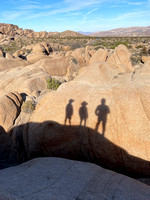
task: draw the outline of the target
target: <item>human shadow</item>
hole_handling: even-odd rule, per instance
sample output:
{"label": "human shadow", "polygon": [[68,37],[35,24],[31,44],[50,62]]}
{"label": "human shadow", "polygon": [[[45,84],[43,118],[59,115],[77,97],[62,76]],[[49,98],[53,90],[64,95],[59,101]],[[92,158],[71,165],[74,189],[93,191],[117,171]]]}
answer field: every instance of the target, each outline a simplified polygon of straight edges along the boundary
{"label": "human shadow", "polygon": [[106,130],[107,116],[109,112],[110,114],[110,110],[108,106],[104,104],[106,103],[106,101],[103,97],[101,100],[101,104],[97,106],[96,110],[95,111],[95,115],[99,116],[98,117],[98,119],[96,125],[95,130],[98,131],[100,123],[102,122],[102,135],[104,136]]}
{"label": "human shadow", "polygon": [[87,107],[86,107],[88,103],[85,101],[84,100],[81,104],[81,107],[79,109],[80,123],[80,127],[82,125],[82,121],[85,128],[86,124],[88,116],[88,112]]}
{"label": "human shadow", "polygon": [[[0,162],[0,169],[16,165],[37,157],[58,157],[81,161],[84,161],[94,163],[108,169],[134,177],[145,177],[150,177],[150,162],[145,160],[129,154],[126,150],[116,145],[112,142],[103,136],[95,130],[88,127],[78,126],[62,125],[56,122],[52,121],[46,121],[42,123],[36,123],[32,122],[18,126],[14,127],[7,133],[3,130],[3,141],[5,141],[5,148],[0,145],[0,161],[3,160],[3,162]],[[1,140],[1,133],[0,135],[0,142]],[[4,136],[7,138],[4,140]]]}
{"label": "human shadow", "polygon": [[71,125],[71,120],[73,113],[73,105],[71,104],[75,101],[72,99],[70,99],[66,107],[66,114],[64,123],[66,126],[67,120],[69,121],[69,125]]}

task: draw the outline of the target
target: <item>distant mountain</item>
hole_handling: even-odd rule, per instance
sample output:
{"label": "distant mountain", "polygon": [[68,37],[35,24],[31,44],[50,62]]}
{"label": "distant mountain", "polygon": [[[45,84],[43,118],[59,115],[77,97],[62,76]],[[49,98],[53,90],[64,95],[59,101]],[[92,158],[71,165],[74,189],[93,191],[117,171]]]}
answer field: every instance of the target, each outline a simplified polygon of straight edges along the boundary
{"label": "distant mountain", "polygon": [[119,28],[107,31],[102,31],[96,32],[89,34],[89,36],[98,37],[121,37],[119,36],[124,37],[134,37],[138,36],[138,37],[142,36],[140,37],[145,36],[150,36],[150,26],[146,27],[133,27],[123,28]]}
{"label": "distant mountain", "polygon": [[88,32],[78,31],[77,32],[84,35],[88,35],[92,34],[92,32]]}
{"label": "distant mountain", "polygon": [[68,30],[65,31],[58,34],[60,37],[84,37],[84,35],[80,33]]}

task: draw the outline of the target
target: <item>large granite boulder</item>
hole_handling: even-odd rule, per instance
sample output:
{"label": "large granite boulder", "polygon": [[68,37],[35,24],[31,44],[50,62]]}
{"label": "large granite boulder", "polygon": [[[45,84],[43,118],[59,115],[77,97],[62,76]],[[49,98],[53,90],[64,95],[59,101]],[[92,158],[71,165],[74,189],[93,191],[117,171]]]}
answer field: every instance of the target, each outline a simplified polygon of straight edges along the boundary
{"label": "large granite boulder", "polygon": [[49,57],[44,59],[34,64],[36,65],[33,66],[36,66],[40,68],[45,72],[51,76],[65,76],[67,72],[67,69],[69,65],[70,59],[69,57],[55,58],[57,59],[53,58],[49,58]]}
{"label": "large granite boulder", "polygon": [[29,62],[20,58],[15,58],[17,59],[11,58],[13,59],[9,59],[2,57],[0,57],[0,71],[6,70],[21,66],[23,67],[29,65]]}
{"label": "large granite boulder", "polygon": [[21,109],[22,101],[23,101],[21,96],[20,94],[16,92],[11,92],[13,93],[9,93],[0,97],[0,126],[2,126],[6,131],[10,129],[13,125],[16,119],[20,113]]}
{"label": "large granite boulder", "polygon": [[31,95],[37,97],[38,93],[39,93],[46,88],[47,88],[47,84],[46,81],[49,77],[49,75],[36,65],[37,66],[31,65],[29,65],[25,67],[18,67],[11,69],[6,73],[6,71],[4,71],[0,72],[1,79],[0,80],[0,94],[4,94],[11,91],[15,90],[20,93],[26,93],[27,95]]}
{"label": "large granite boulder", "polygon": [[35,63],[39,61],[40,60],[47,58],[47,55],[46,55],[42,53],[35,53],[33,52],[28,55],[27,56],[27,60],[31,63]]}
{"label": "large granite boulder", "polygon": [[[149,164],[150,158],[150,136],[149,138],[150,126],[149,120],[150,112],[150,105],[149,103],[150,95],[149,91],[150,87],[148,83],[150,77],[147,75],[144,80],[143,74],[138,73],[133,75],[132,73],[124,74],[120,74],[118,68],[113,65],[106,66],[109,64],[107,62],[103,64],[99,63],[91,66],[75,80],[61,85],[57,91],[47,94],[38,104],[36,110],[32,116],[31,122],[39,122],[39,123],[50,120],[63,124],[78,126],[86,126],[97,132],[101,139],[103,137],[111,142],[115,145],[114,150],[116,146],[126,151],[130,155],[135,158],[130,160],[122,151],[110,151],[110,153],[104,153],[105,143],[98,140],[94,139],[91,147],[97,156],[96,160],[104,160],[104,158],[110,159],[114,158],[115,166],[121,166],[126,171],[150,174],[150,168]],[[64,135],[64,141],[63,137],[55,143],[59,149],[58,143],[63,141],[69,142]],[[51,145],[47,142],[45,146],[48,152],[51,152]],[[74,138],[75,144],[79,137],[75,137],[68,133],[68,139],[69,136]],[[65,150],[60,148],[61,156]],[[88,142],[86,140],[83,144],[88,146]],[[76,131],[82,134],[82,130]],[[140,163],[136,158],[141,159]],[[35,141],[34,139],[30,139],[30,141]],[[46,113],[42,111],[46,109]],[[33,134],[34,130],[31,131]]]}
{"label": "large granite boulder", "polygon": [[109,56],[107,60],[109,62],[115,64],[116,67],[120,70],[121,70],[122,73],[131,72],[133,71],[132,65],[130,60],[131,54],[125,45],[120,44],[119,46],[115,48],[115,51],[111,54]]}
{"label": "large granite boulder", "polygon": [[108,55],[108,51],[103,49],[98,49],[92,56],[89,63],[92,64],[106,61]]}
{"label": "large granite boulder", "polygon": [[0,199],[4,199],[15,200],[17,199],[28,200],[36,199],[41,200],[72,200],[76,199],[85,200],[105,200],[103,199],[112,200],[140,200],[149,200],[150,196],[150,187],[133,179],[102,168],[94,164],[82,162],[73,161],[64,159],[56,158],[37,158],[18,166],[6,169],[0,171],[0,175],[1,179],[0,184]]}
{"label": "large granite boulder", "polygon": [[32,52],[27,56],[27,60],[31,63],[36,63],[36,62],[45,58],[47,58],[47,54],[48,56],[52,51],[52,49],[50,45],[45,42],[41,43],[38,43],[33,46],[32,47]]}
{"label": "large granite boulder", "polygon": [[143,63],[149,62],[150,60],[150,56],[142,56],[141,60],[142,60]]}

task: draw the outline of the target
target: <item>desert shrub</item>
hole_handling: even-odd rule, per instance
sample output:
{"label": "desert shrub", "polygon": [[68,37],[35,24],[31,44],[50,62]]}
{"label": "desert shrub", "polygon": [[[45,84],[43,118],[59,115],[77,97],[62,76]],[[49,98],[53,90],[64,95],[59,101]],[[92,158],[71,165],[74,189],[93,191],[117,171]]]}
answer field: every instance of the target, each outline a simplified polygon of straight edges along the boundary
{"label": "desert shrub", "polygon": [[22,108],[23,112],[28,113],[32,113],[35,109],[35,104],[31,101],[27,101],[22,104]]}
{"label": "desert shrub", "polygon": [[72,58],[72,62],[76,65],[78,64],[78,60],[77,62],[76,58]]}
{"label": "desert shrub", "polygon": [[30,54],[32,50],[31,49],[27,49],[26,52],[28,54]]}
{"label": "desert shrub", "polygon": [[134,54],[136,55],[132,55],[130,59],[133,66],[141,63],[141,56]]}
{"label": "desert shrub", "polygon": [[49,78],[48,80],[47,78],[47,88],[51,90],[57,90],[61,83],[57,80],[53,78]]}
{"label": "desert shrub", "polygon": [[102,46],[97,46],[93,49],[97,50],[101,48],[101,49],[105,49],[105,47],[101,45]]}
{"label": "desert shrub", "polygon": [[80,43],[75,42],[71,44],[70,45],[73,50],[74,50],[78,48],[81,48],[82,46],[82,44]]}
{"label": "desert shrub", "polygon": [[144,46],[141,50],[140,55],[143,56],[147,56],[148,52],[146,47]]}
{"label": "desert shrub", "polygon": [[138,49],[144,47],[142,45],[138,45],[136,48]]}
{"label": "desert shrub", "polygon": [[128,49],[128,42],[126,41],[120,41],[116,42],[113,46],[112,44],[111,49],[115,49],[118,45],[122,44],[126,46]]}

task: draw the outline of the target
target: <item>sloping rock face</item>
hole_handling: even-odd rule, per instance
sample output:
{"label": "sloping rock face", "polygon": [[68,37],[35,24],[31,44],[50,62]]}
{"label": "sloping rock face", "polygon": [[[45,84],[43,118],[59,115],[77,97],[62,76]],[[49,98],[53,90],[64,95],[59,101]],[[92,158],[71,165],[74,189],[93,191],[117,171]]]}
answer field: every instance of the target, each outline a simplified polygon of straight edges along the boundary
{"label": "sloping rock face", "polygon": [[102,62],[105,62],[108,55],[108,51],[106,50],[100,49],[96,51],[92,56],[90,60],[90,64]]}
{"label": "sloping rock face", "polygon": [[36,65],[33,66],[36,66],[40,68],[45,72],[51,76],[65,76],[67,72],[67,69],[69,65],[70,58],[62,57],[64,58],[58,58],[54,59],[56,58],[51,59],[53,58],[48,58],[41,60],[34,64]]}
{"label": "sloping rock face", "polygon": [[26,199],[30,200],[33,199],[44,200],[42,199],[69,200],[79,199],[82,200],[93,199],[122,200],[138,200],[140,199],[145,200],[149,200],[150,194],[150,187],[144,184],[127,177],[110,171],[102,168],[94,164],[74,161],[64,159],[56,158],[39,158],[27,162],[19,166],[3,170],[0,171],[1,182],[0,183],[0,199],[7,199],[12,200],[21,199],[25,200]]}
{"label": "sloping rock face", "polygon": [[45,42],[41,43],[38,43],[34,45],[31,49],[32,49],[32,52],[27,56],[27,60],[31,63],[34,63],[45,58],[47,58],[47,54],[48,56],[52,51],[52,49],[50,45]]}
{"label": "sloping rock face", "polygon": [[14,123],[16,118],[17,118],[21,110],[21,106],[23,101],[21,95],[18,93],[16,92],[12,92],[14,93],[9,93],[6,95],[0,97],[0,126],[2,126],[6,131],[10,129]]}
{"label": "sloping rock face", "polygon": [[142,56],[141,60],[142,60],[143,63],[148,62],[150,61],[150,56]]}
{"label": "sloping rock face", "polygon": [[[115,171],[133,176],[138,175],[149,175],[149,162],[145,160],[132,155],[124,149],[115,144],[110,140],[105,137],[96,130],[85,126],[77,125],[62,125],[52,121],[46,121],[42,123],[38,123],[32,122],[15,127],[10,130],[8,134],[10,135],[9,139],[6,144],[10,144],[9,153],[5,156],[6,164],[12,165],[10,163],[17,164],[36,157],[45,156],[50,156],[61,157],[70,159],[75,160],[79,160],[91,162]],[[136,149],[135,145],[132,150]],[[131,143],[136,144],[134,142]],[[131,151],[131,147],[129,150]]]}
{"label": "sloping rock face", "polygon": [[128,72],[132,72],[133,71],[131,62],[130,60],[131,54],[125,45],[120,44],[117,48],[116,46],[114,53],[109,56],[107,60],[109,62],[115,64],[115,65],[120,71],[124,73]]}
{"label": "sloping rock face", "polygon": [[32,65],[29,65],[25,67],[17,67],[10,70],[6,72],[7,71],[4,71],[0,72],[0,78],[1,76],[0,83],[0,94],[2,94],[15,90],[20,93],[26,93],[27,95],[31,95],[37,97],[38,93],[45,89],[47,86],[46,81],[48,78],[49,77],[47,73],[45,72],[40,68],[36,66]]}
{"label": "sloping rock face", "polygon": [[[96,160],[103,160],[107,157],[112,165],[111,159],[114,158],[115,166],[123,166],[124,171],[141,173],[150,175],[150,163],[149,165],[150,157],[150,139],[149,135],[150,129],[150,124],[149,120],[150,112],[150,107],[149,100],[150,96],[149,92],[150,88],[149,81],[149,75],[145,76],[141,73],[134,73],[134,77],[132,73],[118,75],[118,68],[112,65],[110,74],[109,68],[105,67],[107,62],[103,64],[96,64],[91,66],[86,70],[85,74],[81,74],[76,80],[64,84],[59,88],[57,92],[49,93],[37,106],[37,108],[32,117],[32,122],[42,122],[50,120],[63,124],[85,127],[89,127],[99,133],[99,136],[106,138],[114,144],[114,150],[108,153],[104,153],[105,143],[99,142],[104,140],[100,139],[99,141],[95,138],[90,149],[94,151],[96,156]],[[69,154],[69,149],[66,153],[61,144],[59,149],[59,143],[63,141],[69,143],[69,139],[66,138],[74,137],[74,144],[79,138],[72,136],[72,132],[70,132],[70,136],[62,138],[59,140],[54,142],[54,146],[52,142],[48,142],[44,144],[47,150],[52,156],[51,152],[55,152],[53,147],[57,146],[59,151],[58,156],[65,156]],[[125,152],[115,151],[116,146],[121,148],[128,152],[128,154],[133,156],[134,159],[129,159],[129,157],[125,155]],[[82,143],[88,146],[88,142],[86,141]],[[36,141],[31,136],[30,141]],[[140,161],[135,159],[137,158],[142,159]],[[49,134],[47,134],[47,142],[48,140]],[[30,146],[33,152],[32,146],[32,142]],[[76,132],[82,132],[80,129]],[[46,113],[42,111],[46,109]],[[89,153],[89,161],[90,159],[90,151]],[[34,130],[31,131],[33,134]],[[109,162],[108,160],[107,167]]]}
{"label": "sloping rock face", "polygon": [[18,58],[14,59],[15,58],[9,59],[1,57],[0,57],[0,71],[4,71],[5,70],[10,69],[21,66],[24,67],[22,66],[26,66],[30,64],[28,61]]}
{"label": "sloping rock face", "polygon": [[47,55],[46,55],[42,53],[31,53],[27,56],[27,60],[31,63],[35,63],[39,61],[40,60],[47,58]]}

